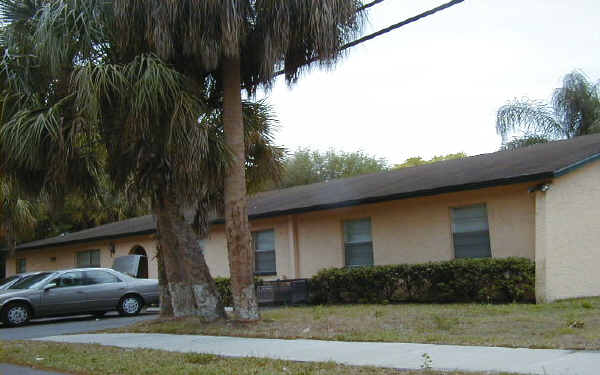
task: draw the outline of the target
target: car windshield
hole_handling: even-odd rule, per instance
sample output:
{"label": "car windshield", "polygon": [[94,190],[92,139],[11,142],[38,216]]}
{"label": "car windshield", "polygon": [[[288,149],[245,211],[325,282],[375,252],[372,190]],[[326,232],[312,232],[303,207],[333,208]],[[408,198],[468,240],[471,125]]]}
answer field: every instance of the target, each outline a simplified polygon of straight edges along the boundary
{"label": "car windshield", "polygon": [[46,273],[41,273],[25,277],[21,280],[12,285],[9,289],[32,289],[40,285],[38,284],[52,274],[49,272],[44,272]]}
{"label": "car windshield", "polygon": [[15,276],[17,275],[13,276],[0,280],[0,288],[5,285],[19,278],[19,276]]}

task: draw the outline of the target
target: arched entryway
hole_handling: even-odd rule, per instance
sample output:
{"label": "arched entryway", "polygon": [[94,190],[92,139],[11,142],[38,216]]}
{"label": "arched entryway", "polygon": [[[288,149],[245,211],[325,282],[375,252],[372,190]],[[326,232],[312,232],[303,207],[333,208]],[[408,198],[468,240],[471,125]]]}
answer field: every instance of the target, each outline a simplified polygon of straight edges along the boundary
{"label": "arched entryway", "polygon": [[148,277],[148,260],[147,253],[143,247],[139,245],[136,245],[130,250],[129,254],[132,255],[138,255],[142,256],[140,259],[139,269],[138,276],[136,277],[147,279]]}

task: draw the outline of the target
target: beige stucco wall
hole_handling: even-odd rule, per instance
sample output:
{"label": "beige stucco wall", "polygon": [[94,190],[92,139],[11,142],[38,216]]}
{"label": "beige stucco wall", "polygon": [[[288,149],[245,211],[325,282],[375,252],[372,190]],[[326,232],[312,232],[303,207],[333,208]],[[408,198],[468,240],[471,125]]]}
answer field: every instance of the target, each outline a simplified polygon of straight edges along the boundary
{"label": "beige stucco wall", "polygon": [[[16,258],[8,258],[6,264],[6,276],[13,275],[16,271],[15,261],[17,257],[26,259],[26,272],[56,270],[76,267],[76,255],[79,251],[100,249],[101,259],[101,266],[109,268],[112,266],[114,258],[120,256],[129,254],[130,250],[136,246],[140,246],[145,249],[149,260],[149,278],[157,278],[157,266],[155,257],[156,251],[156,242],[153,236],[143,236],[131,237],[109,241],[104,241],[60,247],[55,247],[38,250],[29,250],[19,251]],[[115,253],[111,255],[110,248],[112,242],[115,247]]]}
{"label": "beige stucco wall", "polygon": [[[278,273],[277,277],[284,278],[291,278],[290,267],[289,244],[288,231],[288,220],[286,216],[271,219],[255,220],[250,222],[251,231],[258,231],[272,229],[275,231],[275,248],[276,268]],[[216,225],[211,227],[210,233],[205,243],[205,257],[210,270],[213,276],[228,277],[229,273],[228,256],[224,229],[224,225]]]}
{"label": "beige stucco wall", "polygon": [[[535,230],[534,209],[534,197],[527,190],[537,183],[531,183],[497,187],[337,209],[251,221],[251,230],[256,231],[268,229],[275,229],[276,266],[278,275],[268,278],[287,278],[310,277],[323,268],[344,266],[344,258],[342,224],[344,220],[371,217],[374,257],[375,264],[413,263],[453,259],[454,255],[452,242],[450,209],[454,207],[482,203],[487,204],[492,256],[497,257],[519,256],[533,259]],[[113,264],[109,248],[109,241],[98,243],[20,252],[19,256],[27,258],[27,271],[44,270],[75,267],[75,252],[88,249],[101,249],[102,266],[109,267]],[[214,225],[205,243],[205,256],[212,276],[229,276],[229,270],[225,236],[223,225]],[[114,240],[117,256],[127,254],[132,247],[139,244],[146,249],[150,260],[150,277],[156,277],[155,240],[152,236]],[[9,259],[7,266],[8,275],[15,272],[14,259]],[[56,261],[50,262],[51,257],[56,257]]]}
{"label": "beige stucco wall", "polygon": [[560,299],[600,295],[600,163],[595,162],[553,180],[548,192],[536,192],[536,293],[539,302],[548,302]]}
{"label": "beige stucco wall", "polygon": [[[342,224],[344,220],[371,217],[374,257],[375,264],[413,263],[454,259],[454,254],[452,242],[450,210],[454,207],[482,203],[487,203],[492,253],[493,257],[518,256],[534,259],[534,196],[527,190],[537,183],[529,183],[447,194],[330,210],[251,221],[252,230],[274,229],[276,233],[276,256],[277,278],[310,277],[323,268],[344,266],[344,257]],[[222,226],[212,227],[205,251],[206,258],[213,275],[227,276],[229,272],[226,249],[226,243]]]}
{"label": "beige stucco wall", "polygon": [[344,220],[371,217],[374,259],[375,264],[393,264],[448,260],[454,258],[451,230],[451,221],[450,212],[452,207],[483,203],[487,205],[492,257],[520,256],[534,259],[534,202],[528,190],[532,183],[484,189],[382,203],[300,215],[298,219],[299,229],[300,277],[309,277],[325,267],[342,267],[344,262],[342,223]]}

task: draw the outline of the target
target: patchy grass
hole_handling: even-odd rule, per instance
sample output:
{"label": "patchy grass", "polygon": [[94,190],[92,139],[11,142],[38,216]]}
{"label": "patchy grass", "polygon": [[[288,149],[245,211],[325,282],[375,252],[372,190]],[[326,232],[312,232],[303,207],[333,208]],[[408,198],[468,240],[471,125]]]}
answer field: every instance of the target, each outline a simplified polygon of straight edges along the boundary
{"label": "patchy grass", "polygon": [[421,304],[324,306],[277,308],[263,311],[261,322],[249,324],[241,324],[229,321],[207,324],[195,319],[154,320],[140,323],[108,332],[120,332],[188,334],[274,338],[303,338],[348,341],[406,342],[539,348],[586,349],[600,350],[600,297],[563,301],[545,305],[521,304],[490,305],[484,304]]}
{"label": "patchy grass", "polygon": [[186,374],[220,375],[225,374],[245,375],[256,374],[265,375],[269,374],[328,375],[340,374],[357,375],[481,375],[484,373],[476,373],[428,371],[406,371],[368,367],[345,366],[334,363],[306,363],[254,358],[226,358],[207,354],[177,353],[156,350],[124,349],[96,345],[49,343],[44,342],[4,342],[0,348],[0,362],[34,367],[40,369],[61,371],[73,374],[88,375],[119,374],[124,375],[167,374],[171,375]]}

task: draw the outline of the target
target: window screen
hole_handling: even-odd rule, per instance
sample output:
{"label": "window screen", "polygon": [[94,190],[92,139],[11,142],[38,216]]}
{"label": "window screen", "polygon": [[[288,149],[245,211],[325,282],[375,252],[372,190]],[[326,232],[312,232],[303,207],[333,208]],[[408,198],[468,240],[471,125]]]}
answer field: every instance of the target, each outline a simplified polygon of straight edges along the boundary
{"label": "window screen", "polygon": [[482,258],[491,256],[491,251],[486,204],[480,204],[466,207],[452,208],[452,226],[455,255],[456,258]]}
{"label": "window screen", "polygon": [[26,259],[22,258],[18,258],[20,259],[16,259],[16,273],[18,274],[27,272],[26,271]]}
{"label": "window screen", "polygon": [[255,274],[276,274],[275,245],[275,239],[274,230],[268,230],[257,232],[252,233],[255,252]]}
{"label": "window screen", "polygon": [[344,234],[345,262],[346,266],[360,266],[373,265],[373,251],[371,231],[371,222],[370,217],[366,219],[354,220],[344,222]]}
{"label": "window screen", "polygon": [[92,267],[100,267],[100,250],[91,250],[87,251],[77,252],[77,267],[81,268]]}

